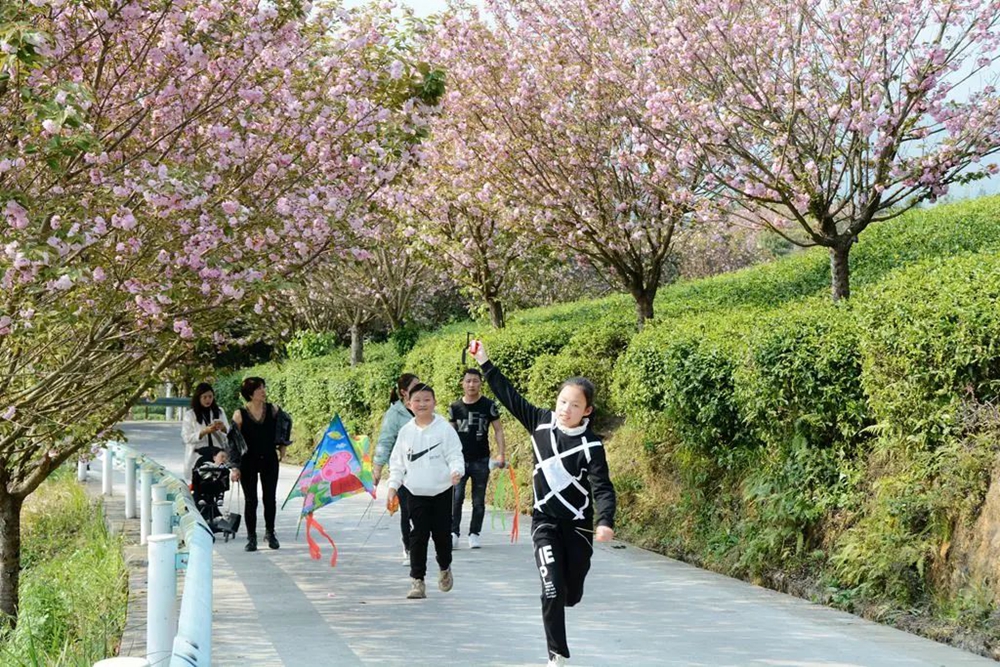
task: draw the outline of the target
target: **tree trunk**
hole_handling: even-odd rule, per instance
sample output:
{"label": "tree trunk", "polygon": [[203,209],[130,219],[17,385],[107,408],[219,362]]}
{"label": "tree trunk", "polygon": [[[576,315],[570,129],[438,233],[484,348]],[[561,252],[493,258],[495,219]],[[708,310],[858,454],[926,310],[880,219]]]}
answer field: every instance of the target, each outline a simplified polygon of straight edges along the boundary
{"label": "tree trunk", "polygon": [[493,299],[487,299],[487,304],[489,311],[491,325],[497,329],[502,329],[505,325],[505,316],[502,305],[499,300]]}
{"label": "tree trunk", "polygon": [[351,325],[350,329],[351,341],[351,346],[350,363],[352,367],[363,363],[363,339],[360,325],[356,323]]}
{"label": "tree trunk", "polygon": [[645,288],[639,287],[630,290],[635,301],[638,331],[642,330],[646,321],[654,319],[654,311],[653,307],[657,286],[654,286]]}
{"label": "tree trunk", "polygon": [[23,498],[7,494],[5,482],[3,488],[0,488],[0,628],[13,628],[17,624],[21,547],[20,521]]}
{"label": "tree trunk", "polygon": [[849,253],[854,241],[850,238],[842,240],[838,240],[835,245],[830,247],[831,285],[831,293],[834,301],[850,298]]}

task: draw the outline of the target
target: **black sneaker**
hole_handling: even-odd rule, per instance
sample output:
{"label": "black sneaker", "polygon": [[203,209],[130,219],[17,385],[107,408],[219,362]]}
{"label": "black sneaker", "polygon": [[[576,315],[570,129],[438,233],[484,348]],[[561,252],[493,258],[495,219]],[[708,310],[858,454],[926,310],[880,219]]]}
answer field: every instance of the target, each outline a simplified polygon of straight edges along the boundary
{"label": "black sneaker", "polygon": [[280,549],[280,544],[277,539],[273,532],[267,532],[265,535],[265,539],[269,548],[272,549]]}
{"label": "black sneaker", "polygon": [[252,552],[257,550],[257,539],[255,535],[249,535],[244,550],[248,552]]}

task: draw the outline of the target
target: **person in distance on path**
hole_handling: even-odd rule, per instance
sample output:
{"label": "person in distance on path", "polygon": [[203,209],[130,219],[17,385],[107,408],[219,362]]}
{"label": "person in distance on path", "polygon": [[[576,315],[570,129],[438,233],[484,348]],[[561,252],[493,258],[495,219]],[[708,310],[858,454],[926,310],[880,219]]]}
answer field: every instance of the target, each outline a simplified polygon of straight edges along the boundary
{"label": "person in distance on path", "polygon": [[472,484],[472,502],[473,508],[468,537],[469,547],[477,550],[481,545],[480,536],[485,514],[485,500],[490,471],[489,426],[493,426],[498,452],[496,461],[501,469],[505,464],[505,441],[499,413],[494,402],[482,395],[482,375],[478,369],[473,368],[464,370],[462,381],[463,397],[450,405],[448,413],[448,420],[458,433],[462,445],[465,462],[465,474],[454,490],[454,501],[452,511],[452,548],[458,549],[461,530],[462,511],[467,483],[471,478]]}
{"label": "person in distance on path", "polygon": [[246,401],[245,407],[238,408],[233,415],[233,423],[240,431],[247,445],[247,450],[232,470],[231,480],[240,483],[244,494],[244,520],[247,530],[247,543],[244,548],[251,552],[257,550],[257,536],[258,478],[260,482],[262,503],[264,507],[265,541],[270,549],[281,548],[275,533],[276,493],[279,471],[279,462],[285,458],[287,443],[277,441],[279,406],[267,402],[266,381],[259,377],[247,377],[241,384],[240,393]]}
{"label": "person in distance on path", "polygon": [[213,387],[210,383],[203,382],[198,384],[192,396],[190,409],[185,412],[182,423],[182,439],[185,447],[184,470],[185,479],[191,482],[195,481],[192,472],[198,458],[197,450],[204,447],[224,445],[229,427],[229,423],[224,412],[217,403]]}
{"label": "person in distance on path", "polygon": [[[395,382],[391,392],[389,409],[385,413],[375,447],[373,474],[374,483],[377,487],[382,476],[383,468],[389,460],[397,439],[398,434],[402,427],[414,417],[408,408],[409,390],[420,382],[419,377],[411,373],[402,373]],[[409,510],[409,493],[404,485],[398,491],[401,538],[404,550],[403,564],[410,566],[410,544],[411,524]]]}

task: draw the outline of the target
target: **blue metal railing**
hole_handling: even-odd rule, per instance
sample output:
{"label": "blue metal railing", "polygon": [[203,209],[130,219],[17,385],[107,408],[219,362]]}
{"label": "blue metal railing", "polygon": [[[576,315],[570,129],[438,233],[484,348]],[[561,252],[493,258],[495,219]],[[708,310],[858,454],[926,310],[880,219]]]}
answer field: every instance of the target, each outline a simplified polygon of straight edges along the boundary
{"label": "blue metal railing", "polygon": [[[151,472],[152,483],[166,488],[167,499],[173,503],[173,518],[171,526],[178,539],[176,568],[186,570],[179,614],[169,663],[170,667],[186,667],[191,666],[208,667],[211,663],[212,591],[212,560],[214,539],[211,530],[198,510],[187,484],[153,459],[120,442],[111,441],[104,443],[105,450],[111,453],[113,463],[121,462],[120,468],[125,468],[129,458],[134,458],[138,470]],[[150,660],[150,664],[163,664],[165,660]],[[134,494],[136,489],[126,489],[126,493]],[[150,516],[142,516],[140,521],[148,521]],[[176,598],[176,588],[172,594]]]}

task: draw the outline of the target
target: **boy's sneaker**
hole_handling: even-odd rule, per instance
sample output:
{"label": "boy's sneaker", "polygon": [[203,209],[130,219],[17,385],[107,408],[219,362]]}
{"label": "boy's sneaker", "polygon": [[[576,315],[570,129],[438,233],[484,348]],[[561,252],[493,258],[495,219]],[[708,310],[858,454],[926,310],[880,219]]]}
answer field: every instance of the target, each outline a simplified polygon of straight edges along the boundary
{"label": "boy's sneaker", "polygon": [[480,534],[469,534],[468,539],[470,549],[477,549],[481,548]]}
{"label": "boy's sneaker", "polygon": [[420,579],[412,579],[411,589],[407,595],[407,599],[426,599],[426,589],[424,580]]}
{"label": "boy's sneaker", "polygon": [[565,667],[568,663],[568,659],[561,655],[557,654],[553,654],[549,659],[547,663],[547,667]]}
{"label": "boy's sneaker", "polygon": [[404,549],[404,554],[403,558],[402,563],[405,567],[410,565],[410,553],[409,551]]}
{"label": "boy's sneaker", "polygon": [[459,542],[460,536],[456,533],[452,533],[451,537],[452,539],[452,546],[453,550],[457,550],[459,547]]}
{"label": "boy's sneaker", "polygon": [[450,566],[448,569],[439,571],[439,589],[444,592],[448,592],[452,590],[454,581]]}

